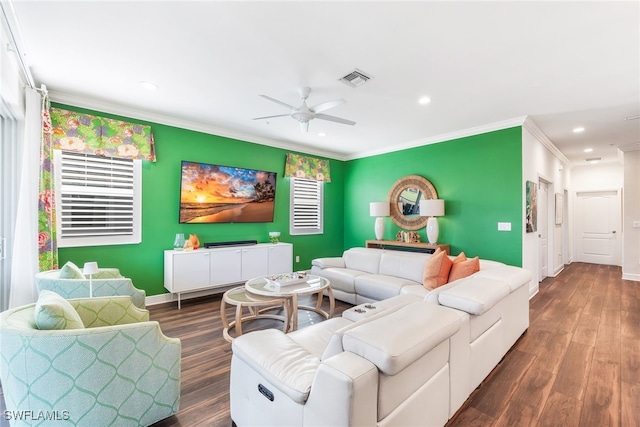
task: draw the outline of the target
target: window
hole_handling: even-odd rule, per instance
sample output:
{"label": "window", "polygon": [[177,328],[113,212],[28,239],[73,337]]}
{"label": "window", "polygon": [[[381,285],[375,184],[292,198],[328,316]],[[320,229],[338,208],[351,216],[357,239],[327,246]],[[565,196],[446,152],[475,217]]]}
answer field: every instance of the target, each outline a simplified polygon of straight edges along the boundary
{"label": "window", "polygon": [[140,160],[124,159],[98,156],[87,154],[55,150],[56,196],[58,247],[92,246],[141,243],[141,173]]}
{"label": "window", "polygon": [[297,178],[290,178],[290,235],[323,234],[323,182],[319,181]]}

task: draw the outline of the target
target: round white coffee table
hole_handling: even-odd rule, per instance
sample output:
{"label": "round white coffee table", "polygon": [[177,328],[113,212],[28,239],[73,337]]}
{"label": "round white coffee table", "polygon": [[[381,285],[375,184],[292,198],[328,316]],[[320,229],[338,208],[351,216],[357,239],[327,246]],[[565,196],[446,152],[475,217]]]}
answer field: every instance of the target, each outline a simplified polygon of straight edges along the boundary
{"label": "round white coffee table", "polygon": [[[335,302],[332,290],[328,279],[322,277],[311,275],[307,275],[305,281],[296,284],[283,286],[278,286],[268,281],[264,276],[255,278],[246,282],[245,287],[248,293],[273,298],[285,298],[290,310],[286,310],[290,317],[290,331],[296,330],[298,325],[298,309],[310,310],[320,314],[327,319],[333,316],[335,306]],[[317,300],[315,306],[298,305],[298,297],[307,295],[317,295]],[[330,305],[328,313],[322,309],[323,295],[326,290],[328,296]]]}

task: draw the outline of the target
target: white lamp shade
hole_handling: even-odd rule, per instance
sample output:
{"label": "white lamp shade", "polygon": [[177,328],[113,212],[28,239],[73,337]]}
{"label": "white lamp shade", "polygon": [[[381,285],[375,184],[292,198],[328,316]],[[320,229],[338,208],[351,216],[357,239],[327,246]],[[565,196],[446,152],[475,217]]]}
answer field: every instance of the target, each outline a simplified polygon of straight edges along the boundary
{"label": "white lamp shade", "polygon": [[83,270],[83,274],[87,275],[88,274],[90,275],[98,273],[98,263],[96,262],[86,262],[84,265]]}
{"label": "white lamp shade", "polygon": [[434,217],[439,216],[443,216],[445,211],[444,210],[444,200],[440,199],[424,199],[419,202],[419,215],[422,216]]}
{"label": "white lamp shade", "polygon": [[388,202],[371,202],[370,205],[370,216],[374,217],[389,216],[390,214],[390,206]]}

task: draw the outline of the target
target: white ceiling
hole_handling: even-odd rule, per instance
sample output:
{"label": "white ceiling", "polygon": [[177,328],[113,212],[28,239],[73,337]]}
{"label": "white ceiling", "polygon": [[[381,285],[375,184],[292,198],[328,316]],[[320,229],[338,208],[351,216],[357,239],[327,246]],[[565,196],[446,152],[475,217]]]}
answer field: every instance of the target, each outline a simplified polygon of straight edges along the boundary
{"label": "white ceiling", "polygon": [[[187,127],[246,140],[347,159],[430,142],[442,137],[528,116],[574,165],[583,165],[586,157],[600,157],[605,161],[618,161],[617,148],[640,149],[640,120],[624,120],[640,114],[640,2],[561,2],[299,1],[295,2],[197,1],[15,1],[3,2],[5,10],[13,11],[20,48],[37,84],[45,84],[56,101]],[[287,109],[258,96],[264,94],[295,106],[300,104],[296,88],[310,85],[309,106],[343,97],[348,103],[324,112],[357,122],[354,127],[317,119],[310,122],[308,134],[301,133],[298,125],[290,116],[255,122],[252,118],[287,113]],[[337,80],[357,67],[374,77],[364,85],[354,89]],[[142,89],[139,81],[152,81],[160,87],[155,92]],[[424,107],[416,101],[425,94],[433,101]],[[577,125],[586,128],[580,135],[571,132]],[[589,147],[595,150],[587,155],[582,151]]]}

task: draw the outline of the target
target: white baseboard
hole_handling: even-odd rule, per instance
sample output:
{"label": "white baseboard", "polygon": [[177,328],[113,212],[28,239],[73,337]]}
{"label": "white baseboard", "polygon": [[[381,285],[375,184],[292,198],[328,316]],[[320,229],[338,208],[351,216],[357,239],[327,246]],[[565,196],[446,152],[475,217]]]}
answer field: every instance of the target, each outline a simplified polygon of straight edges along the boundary
{"label": "white baseboard", "polygon": [[552,277],[557,277],[564,269],[564,265],[562,265],[555,269]]}
{"label": "white baseboard", "polygon": [[640,281],[640,274],[628,274],[623,272],[622,277],[623,280],[638,281]]}
{"label": "white baseboard", "polygon": [[[234,284],[228,286],[208,289],[200,291],[197,291],[186,293],[181,294],[180,300],[183,301],[190,299],[195,298],[217,294],[221,294],[230,289],[238,286],[238,284]],[[145,302],[146,306],[155,305],[170,302],[174,302],[177,309],[177,304],[178,298],[177,294],[166,293],[162,294],[145,297]]]}

